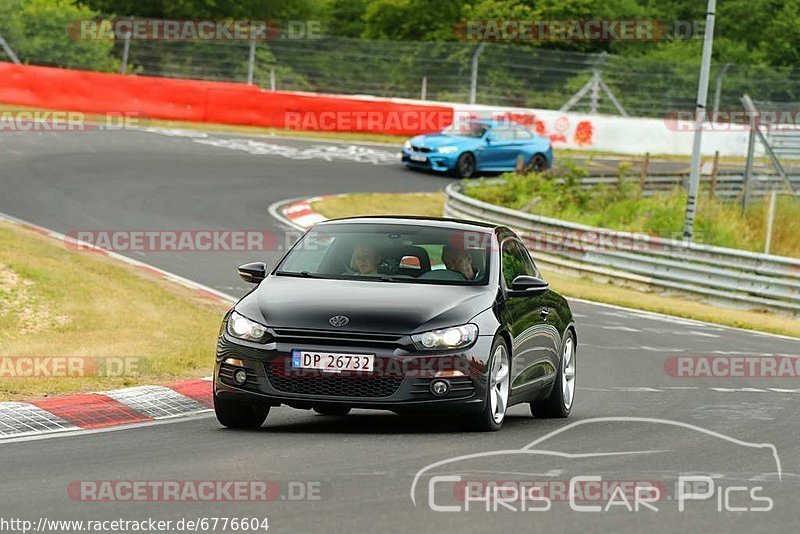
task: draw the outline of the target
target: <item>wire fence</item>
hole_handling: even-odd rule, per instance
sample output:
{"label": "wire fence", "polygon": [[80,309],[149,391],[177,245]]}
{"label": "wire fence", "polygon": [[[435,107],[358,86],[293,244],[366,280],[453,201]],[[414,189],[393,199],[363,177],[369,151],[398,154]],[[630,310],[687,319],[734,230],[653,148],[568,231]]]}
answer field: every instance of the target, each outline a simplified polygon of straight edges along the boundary
{"label": "wire fence", "polygon": [[[475,78],[475,103],[490,105],[561,109],[596,76],[609,91],[584,91],[585,96],[570,106],[573,111],[618,114],[613,97],[629,116],[663,117],[676,111],[694,110],[699,63],[648,58],[581,53],[518,44],[486,43],[473,61],[480,44],[469,42],[410,42],[372,41],[335,37],[317,39],[256,41],[252,64],[249,60],[251,44],[245,41],[130,41],[127,60],[123,66],[124,42],[74,42],[84,50],[79,54],[64,50],[40,51],[19,55],[22,63],[122,72],[154,76],[245,82],[252,78],[254,84],[269,89],[355,94],[461,102],[470,102],[473,74]],[[800,70],[750,65],[718,64],[712,70],[709,106],[724,110],[741,110],[741,94],[748,93],[763,101],[800,101]],[[89,53],[92,46],[105,47],[105,55]],[[1,49],[0,59],[7,60]]]}

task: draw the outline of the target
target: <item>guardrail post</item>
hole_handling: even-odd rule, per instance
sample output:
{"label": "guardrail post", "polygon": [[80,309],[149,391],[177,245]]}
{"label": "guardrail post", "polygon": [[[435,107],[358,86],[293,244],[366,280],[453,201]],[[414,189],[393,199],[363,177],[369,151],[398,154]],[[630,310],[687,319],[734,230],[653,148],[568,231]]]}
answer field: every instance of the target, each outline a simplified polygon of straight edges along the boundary
{"label": "guardrail post", "polygon": [[[123,43],[123,47],[122,58],[120,68],[120,74],[126,74],[128,61],[129,61],[129,56],[131,40],[131,36],[132,30],[126,33],[124,37]],[[129,20],[133,20],[132,16]]]}
{"label": "guardrail post", "polygon": [[276,91],[276,80],[275,69],[271,67],[270,72],[270,90],[272,91]]}
{"label": "guardrail post", "polygon": [[423,75],[421,89],[421,94],[420,99],[424,101],[425,100],[427,99],[427,77]]}
{"label": "guardrail post", "polygon": [[717,185],[717,180],[719,161],[719,151],[715,151],[710,179],[709,198],[713,200],[715,198]]}
{"label": "guardrail post", "polygon": [[471,64],[471,82],[470,89],[469,104],[475,104],[476,100],[479,58],[485,47],[485,42],[481,42],[478,46],[473,54]]}
{"label": "guardrail post", "polygon": [[249,85],[253,85],[254,81],[255,54],[256,50],[256,35],[255,33],[250,37],[249,48],[248,60],[247,83]]}
{"label": "guardrail post", "polygon": [[524,174],[524,157],[523,155],[519,155],[516,160],[515,173],[519,175]]}
{"label": "guardrail post", "polygon": [[650,156],[649,152],[647,152],[644,159],[641,170],[639,184],[639,197],[644,196],[644,192],[646,183],[647,176],[649,171],[649,166]]}
{"label": "guardrail post", "polygon": [[752,177],[756,128],[757,128],[754,114],[750,113],[750,130],[748,138],[748,143],[746,164],[742,187],[742,199],[741,210],[743,215],[749,200],[749,196],[750,182]]}
{"label": "guardrail post", "polygon": [[16,64],[20,64],[20,61],[5,39],[0,34],[0,45],[6,54],[12,62]]}
{"label": "guardrail post", "polygon": [[766,229],[765,244],[764,250],[764,254],[769,254],[770,252],[772,233],[774,217],[775,217],[776,203],[777,192],[773,189],[770,194],[768,217]]}

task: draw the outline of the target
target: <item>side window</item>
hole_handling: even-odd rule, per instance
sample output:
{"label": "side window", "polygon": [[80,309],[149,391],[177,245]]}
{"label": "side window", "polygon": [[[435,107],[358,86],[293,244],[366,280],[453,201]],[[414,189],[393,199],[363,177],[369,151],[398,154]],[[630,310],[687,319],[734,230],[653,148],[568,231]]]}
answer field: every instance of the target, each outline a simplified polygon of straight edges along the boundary
{"label": "side window", "polygon": [[502,249],[502,272],[506,287],[510,287],[515,277],[522,275],[538,276],[538,272],[527,252],[519,242],[511,240],[504,242]]}
{"label": "side window", "polygon": [[509,128],[494,128],[491,133],[494,137],[496,141],[500,141],[513,140],[514,138],[514,131]]}
{"label": "side window", "polygon": [[524,140],[528,140],[533,139],[533,135],[529,130],[522,128],[515,128],[516,139]]}

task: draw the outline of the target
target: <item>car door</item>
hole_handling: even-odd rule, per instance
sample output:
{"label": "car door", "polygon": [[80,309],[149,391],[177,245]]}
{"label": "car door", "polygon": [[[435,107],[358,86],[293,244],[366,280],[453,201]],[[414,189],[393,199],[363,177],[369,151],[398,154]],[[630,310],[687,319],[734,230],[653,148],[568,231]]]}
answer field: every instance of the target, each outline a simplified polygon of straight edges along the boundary
{"label": "car door", "polygon": [[509,313],[510,327],[513,340],[512,353],[511,378],[512,394],[523,395],[528,389],[533,390],[552,379],[555,375],[559,360],[560,335],[553,317],[554,311],[548,304],[548,291],[534,295],[511,291],[512,280],[518,275],[540,276],[540,275],[523,244],[515,238],[507,238],[501,244],[501,282],[505,296],[505,304]]}
{"label": "car door", "polygon": [[516,155],[519,151],[514,132],[510,127],[496,127],[490,130],[486,138],[486,143],[479,158],[479,170],[496,171],[507,170],[514,167],[516,159]]}

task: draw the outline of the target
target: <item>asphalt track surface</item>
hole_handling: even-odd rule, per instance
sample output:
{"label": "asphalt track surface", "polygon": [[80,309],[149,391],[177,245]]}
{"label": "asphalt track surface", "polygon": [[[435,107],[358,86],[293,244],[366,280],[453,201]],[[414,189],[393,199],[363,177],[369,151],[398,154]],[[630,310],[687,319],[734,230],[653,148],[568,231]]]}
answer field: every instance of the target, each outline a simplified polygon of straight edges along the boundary
{"label": "asphalt track surface", "polygon": [[[687,531],[774,532],[796,530],[800,488],[800,421],[797,416],[800,384],[796,379],[691,379],[670,377],[664,366],[666,358],[679,355],[800,354],[800,342],[792,340],[582,302],[572,302],[579,331],[578,391],[570,420],[535,420],[523,405],[512,408],[501,432],[486,434],[465,433],[450,421],[359,410],[339,419],[286,408],[274,409],[260,431],[239,432],[222,429],[210,415],[116,430],[0,444],[3,465],[0,504],[1,518],[172,520],[212,517],[269,517],[270,532],[474,532],[511,530],[658,532]],[[286,230],[268,214],[267,206],[280,199],[356,191],[430,191],[443,189],[447,178],[411,172],[370,152],[387,148],[214,135],[201,139],[159,132],[0,133],[0,211],[63,233],[83,229],[263,229],[282,237]],[[568,480],[575,476],[598,475],[607,481],[645,480],[663,483],[669,496],[657,502],[658,512],[645,508],[632,512],[618,506],[609,512],[577,512],[556,498],[548,511],[485,511],[478,502],[467,512],[432,512],[429,503],[431,474],[456,474],[470,480]],[[320,483],[320,499],[295,501],[279,499],[272,503],[76,502],[66,492],[73,480],[137,480],[269,480]],[[276,261],[280,249],[255,257],[253,253],[137,253],[133,257],[236,296],[248,289],[235,274],[237,264],[250,260]],[[680,474],[713,474],[716,491],[707,501],[689,502],[681,513],[671,486]],[[742,486],[773,499],[771,512],[726,511],[725,488]],[[434,486],[434,502],[452,504],[452,490],[445,484]],[[758,507],[764,503],[733,492],[728,506]],[[519,450],[551,432],[567,428],[532,448],[552,452],[520,454]],[[456,457],[500,450],[507,453],[467,458],[426,469],[429,465]],[[752,447],[752,443],[772,443],[776,450]],[[412,483],[420,475],[412,502]],[[215,340],[208,339],[210,359]]]}

